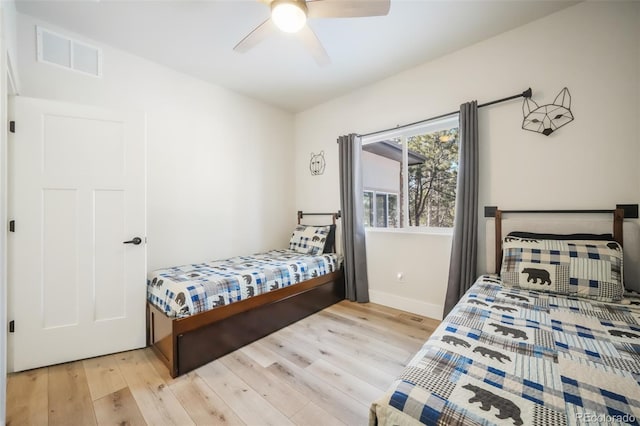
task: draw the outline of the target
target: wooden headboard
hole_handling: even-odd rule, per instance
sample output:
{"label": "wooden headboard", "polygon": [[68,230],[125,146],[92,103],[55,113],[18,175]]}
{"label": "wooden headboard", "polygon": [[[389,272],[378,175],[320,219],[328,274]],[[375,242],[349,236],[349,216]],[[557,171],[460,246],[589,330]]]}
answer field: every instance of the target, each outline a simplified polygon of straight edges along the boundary
{"label": "wooden headboard", "polygon": [[519,214],[523,213],[536,214],[609,214],[613,215],[612,228],[614,240],[623,246],[623,222],[625,218],[638,218],[638,204],[618,204],[615,209],[605,210],[600,209],[590,210],[501,210],[497,207],[485,207],[485,217],[495,217],[495,261],[496,273],[500,272],[502,259],[502,220],[504,214]]}
{"label": "wooden headboard", "polygon": [[341,210],[333,213],[314,213],[299,211],[297,213],[297,222],[299,226],[302,219],[306,216],[330,216],[332,220],[333,228],[333,237],[331,241],[332,246],[331,248],[332,252],[337,253],[337,240],[336,221],[341,218]]}

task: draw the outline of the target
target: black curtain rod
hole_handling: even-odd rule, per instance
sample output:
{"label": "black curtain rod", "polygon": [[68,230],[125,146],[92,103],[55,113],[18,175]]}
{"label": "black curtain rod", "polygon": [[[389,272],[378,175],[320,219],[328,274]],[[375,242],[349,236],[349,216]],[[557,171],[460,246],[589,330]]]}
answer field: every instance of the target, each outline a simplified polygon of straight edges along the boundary
{"label": "black curtain rod", "polygon": [[[459,113],[459,111],[453,111],[448,113],[439,115],[411,123],[403,125],[399,125],[395,127],[364,134],[358,134],[359,137],[364,137],[386,132],[405,128],[424,123],[438,119],[447,117],[452,116]],[[478,108],[484,107],[522,97],[529,98],[532,96],[532,89],[528,87],[528,89],[519,94],[488,102],[478,105]]]}
{"label": "black curtain rod", "polygon": [[[543,214],[547,213],[560,214],[574,214],[578,213],[580,214],[615,213],[615,209],[571,209],[567,210],[501,210],[502,213],[528,213]],[[624,213],[624,218],[633,218],[637,219],[639,216],[639,204],[616,204],[616,209],[622,209]],[[484,217],[486,218],[495,217],[498,209],[496,206],[484,206]]]}

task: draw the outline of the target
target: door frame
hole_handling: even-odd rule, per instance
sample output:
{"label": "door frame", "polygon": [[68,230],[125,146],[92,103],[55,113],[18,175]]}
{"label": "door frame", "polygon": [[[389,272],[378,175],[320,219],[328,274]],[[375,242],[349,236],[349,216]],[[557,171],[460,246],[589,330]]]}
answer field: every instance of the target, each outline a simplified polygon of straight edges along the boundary
{"label": "door frame", "polygon": [[9,135],[8,122],[9,118],[8,109],[8,99],[10,95],[19,95],[17,74],[7,47],[5,26],[7,13],[4,7],[0,7],[0,24],[3,28],[0,34],[0,319],[1,323],[0,328],[0,423],[6,419],[6,393],[7,371],[7,327],[8,323],[7,310],[7,256],[8,234],[7,230],[8,218],[8,173],[7,144]]}

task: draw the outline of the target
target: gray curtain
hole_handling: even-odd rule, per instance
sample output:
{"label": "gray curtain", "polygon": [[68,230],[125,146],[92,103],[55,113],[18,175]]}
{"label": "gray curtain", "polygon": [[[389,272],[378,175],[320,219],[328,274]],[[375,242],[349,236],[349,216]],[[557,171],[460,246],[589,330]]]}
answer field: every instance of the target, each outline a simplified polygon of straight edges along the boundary
{"label": "gray curtain", "polygon": [[454,227],[447,293],[444,308],[445,317],[469,288],[476,278],[477,258],[478,210],[478,139],[477,100],[461,105],[459,119],[460,136],[459,159]]}
{"label": "gray curtain", "polygon": [[363,302],[369,302],[366,254],[364,225],[363,224],[363,185],[361,159],[362,147],[360,138],[353,134],[338,137],[340,172],[340,194],[342,217],[342,225],[344,248],[344,269],[347,298],[352,301]]}

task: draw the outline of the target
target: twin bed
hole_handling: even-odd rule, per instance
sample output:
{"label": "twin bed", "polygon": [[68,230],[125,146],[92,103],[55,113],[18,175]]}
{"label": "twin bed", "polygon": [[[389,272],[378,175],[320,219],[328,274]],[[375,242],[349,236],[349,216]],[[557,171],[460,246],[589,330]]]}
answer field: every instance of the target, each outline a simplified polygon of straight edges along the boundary
{"label": "twin bed", "polygon": [[[370,424],[401,425],[425,424],[506,425],[640,424],[640,295],[625,291],[622,242],[624,211],[615,209],[612,235],[591,234],[557,235],[553,234],[509,233],[503,238],[502,212],[495,210],[496,275],[481,275],[411,361],[385,394],[370,406]],[[279,250],[254,256],[242,256],[221,261],[154,271],[148,281],[148,340],[174,378],[345,298],[341,261],[329,236],[339,214],[333,214],[333,227],[316,234],[318,227],[299,227],[293,234],[289,250]],[[299,211],[298,222],[305,215]]]}
{"label": "twin bed", "polygon": [[501,248],[496,249],[497,275],[483,275],[476,281],[407,366],[385,395],[371,405],[370,423],[384,425],[439,424],[494,425],[640,424],[640,299],[637,293],[625,292],[623,285],[622,221],[625,213],[619,209],[614,212],[614,235],[562,235],[511,233],[502,238],[501,211],[496,214],[496,243],[505,242]]}
{"label": "twin bed", "polygon": [[[341,213],[306,213],[298,211],[298,224],[291,237],[289,249],[272,251],[250,256],[239,256],[225,260],[181,266],[154,271],[147,279],[147,340],[158,356],[167,366],[172,377],[181,375],[339,301],[345,298],[344,280],[341,265],[341,258],[335,251],[336,222]],[[333,224],[324,226],[300,225],[302,218],[310,215],[331,215]]]}

